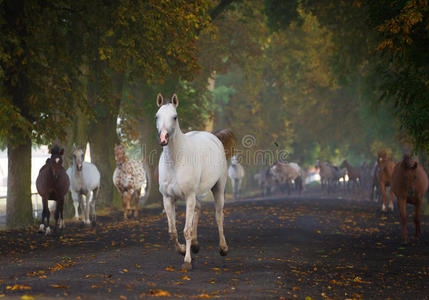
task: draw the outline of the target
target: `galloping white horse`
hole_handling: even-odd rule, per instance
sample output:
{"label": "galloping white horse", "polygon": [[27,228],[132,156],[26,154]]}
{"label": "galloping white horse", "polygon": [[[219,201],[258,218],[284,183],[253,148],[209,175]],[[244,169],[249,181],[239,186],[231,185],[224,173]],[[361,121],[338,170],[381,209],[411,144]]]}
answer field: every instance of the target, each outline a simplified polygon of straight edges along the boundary
{"label": "galloping white horse", "polygon": [[[185,255],[183,269],[192,269],[191,260],[191,248],[194,253],[198,253],[199,247],[197,239],[197,228],[201,205],[199,199],[211,189],[214,197],[217,224],[219,233],[219,250],[222,257],[227,254],[228,248],[223,231],[224,215],[223,211],[225,186],[227,181],[227,154],[232,152],[234,136],[230,130],[225,129],[213,134],[208,132],[194,131],[183,134],[179,126],[177,111],[178,99],[175,93],[170,100],[165,103],[161,94],[157,95],[158,112],[156,114],[156,123],[160,144],[163,148],[159,163],[159,189],[163,197],[164,208],[167,216],[170,238],[175,243],[175,247],[178,252]],[[186,220],[184,230],[186,245],[179,244],[176,226],[175,206],[178,199],[186,200]]]}
{"label": "galloping white horse", "polygon": [[231,181],[233,194],[234,199],[238,199],[240,198],[241,188],[242,179],[244,178],[245,172],[243,167],[239,162],[235,155],[231,157],[231,164],[228,169],[228,175]]}
{"label": "galloping white horse", "polygon": [[[75,218],[79,221],[79,214],[78,210],[80,202],[83,217],[84,224],[90,224],[89,214],[90,212],[89,206],[91,206],[92,214],[92,221],[94,226],[96,219],[95,204],[95,200],[94,194],[98,195],[100,186],[100,174],[97,168],[94,164],[84,161],[84,151],[73,144],[72,161],[72,166],[66,171],[70,179],[70,190],[72,197],[75,210]],[[83,203],[82,195],[85,195],[86,204]]]}

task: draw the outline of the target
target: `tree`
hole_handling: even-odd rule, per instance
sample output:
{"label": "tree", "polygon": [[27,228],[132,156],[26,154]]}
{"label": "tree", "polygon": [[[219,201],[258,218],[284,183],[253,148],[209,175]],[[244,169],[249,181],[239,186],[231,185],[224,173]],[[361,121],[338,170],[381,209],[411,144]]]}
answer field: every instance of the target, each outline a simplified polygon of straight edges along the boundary
{"label": "tree", "polygon": [[66,20],[68,9],[67,1],[21,1],[1,1],[0,6],[0,24],[1,29],[0,38],[0,137],[7,142],[9,171],[8,177],[7,214],[7,225],[11,228],[30,224],[32,220],[31,191],[31,153],[32,141],[39,142],[52,140],[65,135],[65,129],[70,122],[73,112],[72,108],[76,105],[80,106],[84,105],[77,84],[78,71],[72,67],[77,59],[72,51],[68,34],[71,26]]}

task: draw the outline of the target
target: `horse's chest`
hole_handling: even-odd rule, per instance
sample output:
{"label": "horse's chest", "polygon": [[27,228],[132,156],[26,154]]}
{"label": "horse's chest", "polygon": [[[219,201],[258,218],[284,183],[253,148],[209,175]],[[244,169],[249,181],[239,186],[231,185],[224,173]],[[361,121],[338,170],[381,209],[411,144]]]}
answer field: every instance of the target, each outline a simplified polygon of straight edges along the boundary
{"label": "horse's chest", "polygon": [[122,192],[127,190],[134,189],[138,188],[144,181],[145,177],[144,170],[143,168],[134,164],[128,164],[123,166],[117,170],[115,178],[115,184],[120,191]]}

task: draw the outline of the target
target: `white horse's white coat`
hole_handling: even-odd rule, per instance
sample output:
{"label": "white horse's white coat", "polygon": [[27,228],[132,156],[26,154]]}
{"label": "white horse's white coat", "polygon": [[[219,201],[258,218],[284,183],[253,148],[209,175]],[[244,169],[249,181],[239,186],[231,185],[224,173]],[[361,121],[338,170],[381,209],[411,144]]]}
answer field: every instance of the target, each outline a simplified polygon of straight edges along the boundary
{"label": "white horse's white coat", "polygon": [[231,181],[233,194],[234,199],[239,198],[240,198],[242,179],[244,178],[245,174],[244,168],[239,162],[236,157],[237,156],[232,156],[231,159],[231,163],[228,169],[228,175]]}
{"label": "white horse's white coat", "polygon": [[[100,181],[100,174],[96,166],[91,163],[83,161],[83,152],[80,148],[73,151],[73,158],[72,167],[68,168],[67,173],[70,179],[70,190],[72,197],[75,210],[75,218],[79,221],[79,214],[78,209],[80,203],[83,214],[83,220],[85,224],[90,224],[90,220],[89,215],[90,211],[89,206],[91,207],[93,221],[95,221],[96,216],[95,207],[95,198],[94,196],[96,189],[99,193]],[[85,205],[84,205],[82,196],[85,195]]]}
{"label": "white horse's white coat", "polygon": [[[223,232],[223,221],[224,191],[227,178],[227,163],[222,142],[214,135],[208,132],[194,131],[183,134],[179,126],[176,108],[178,104],[177,96],[173,94],[172,103],[163,104],[162,96],[158,95],[157,102],[159,109],[156,115],[156,124],[160,138],[160,142],[163,148],[159,163],[159,189],[163,197],[164,207],[168,220],[170,238],[175,242],[176,250],[185,255],[185,268],[191,268],[191,247],[197,253],[199,246],[197,240],[197,227],[201,204],[198,198],[211,190],[213,192],[216,209],[216,218],[219,231],[219,243],[221,255],[225,255],[228,249]],[[175,204],[178,199],[186,201],[186,221],[184,231],[186,245],[179,244],[175,220]]]}

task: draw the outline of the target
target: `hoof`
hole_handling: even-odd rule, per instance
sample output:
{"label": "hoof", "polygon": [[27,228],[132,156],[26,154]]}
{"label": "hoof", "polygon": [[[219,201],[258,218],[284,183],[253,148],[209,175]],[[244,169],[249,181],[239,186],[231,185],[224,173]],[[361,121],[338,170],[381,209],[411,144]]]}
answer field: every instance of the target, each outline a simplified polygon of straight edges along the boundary
{"label": "hoof", "polygon": [[45,233],[46,236],[50,235],[52,232],[50,228],[51,227],[47,227]]}
{"label": "hoof", "polygon": [[187,262],[184,262],[182,265],[182,270],[186,271],[184,270],[188,271],[192,270],[192,264]]}
{"label": "hoof", "polygon": [[44,224],[41,224],[39,228],[38,232],[42,234],[43,233],[45,232],[45,228]]}
{"label": "hoof", "polygon": [[184,256],[185,256],[186,252],[185,246],[181,244],[178,246],[176,244],[176,251],[180,254]]}
{"label": "hoof", "polygon": [[191,245],[191,251],[195,254],[199,252],[200,248],[198,241],[197,243]]}
{"label": "hoof", "polygon": [[91,225],[93,228],[96,227],[96,222],[94,219],[91,223]]}
{"label": "hoof", "polygon": [[382,206],[382,211],[385,212],[386,211],[386,207],[384,203]]}
{"label": "hoof", "polygon": [[228,249],[226,246],[225,249],[222,249],[220,246],[219,251],[220,255],[222,256],[226,256],[228,253]]}

